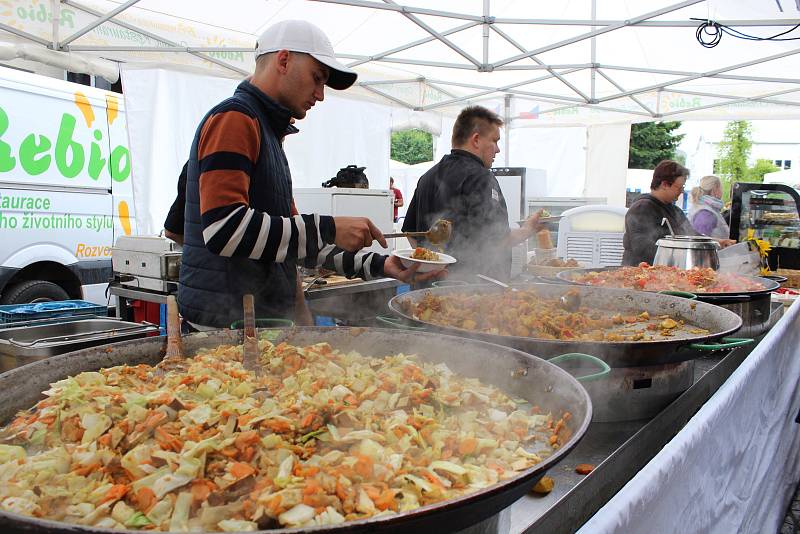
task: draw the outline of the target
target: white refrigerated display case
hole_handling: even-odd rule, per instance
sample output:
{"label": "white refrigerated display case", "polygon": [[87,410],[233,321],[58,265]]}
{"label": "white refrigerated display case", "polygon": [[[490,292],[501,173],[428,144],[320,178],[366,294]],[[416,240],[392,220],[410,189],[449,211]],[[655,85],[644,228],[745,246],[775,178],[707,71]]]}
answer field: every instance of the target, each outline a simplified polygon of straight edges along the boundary
{"label": "white refrigerated display case", "polygon": [[[393,210],[394,194],[391,190],[343,188],[299,188],[293,190],[296,205],[299,213],[317,213],[321,215],[342,216],[354,216],[367,217],[384,233],[389,233],[393,231]],[[376,242],[368,249],[384,254],[390,253],[395,247],[394,240],[390,239],[388,243],[388,249],[382,247]]]}

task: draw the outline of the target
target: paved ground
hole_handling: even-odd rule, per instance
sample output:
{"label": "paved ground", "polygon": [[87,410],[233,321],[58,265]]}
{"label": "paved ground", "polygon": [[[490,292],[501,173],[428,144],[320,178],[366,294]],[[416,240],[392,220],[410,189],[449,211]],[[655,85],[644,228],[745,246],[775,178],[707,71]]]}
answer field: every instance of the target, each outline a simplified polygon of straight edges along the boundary
{"label": "paved ground", "polygon": [[800,533],[800,484],[796,489],[794,497],[789,507],[779,534],[796,534]]}

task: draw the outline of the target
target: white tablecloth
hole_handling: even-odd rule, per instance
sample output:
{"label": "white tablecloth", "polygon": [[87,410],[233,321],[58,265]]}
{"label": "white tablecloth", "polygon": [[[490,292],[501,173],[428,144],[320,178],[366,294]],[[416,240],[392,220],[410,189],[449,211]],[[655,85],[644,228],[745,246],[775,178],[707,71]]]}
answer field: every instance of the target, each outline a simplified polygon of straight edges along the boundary
{"label": "white tablecloth", "polygon": [[795,303],[727,381],[675,437],[627,484],[581,528],[580,533],[691,533],[778,532],[789,500],[800,477],[800,424],[795,422],[800,406],[800,303]]}

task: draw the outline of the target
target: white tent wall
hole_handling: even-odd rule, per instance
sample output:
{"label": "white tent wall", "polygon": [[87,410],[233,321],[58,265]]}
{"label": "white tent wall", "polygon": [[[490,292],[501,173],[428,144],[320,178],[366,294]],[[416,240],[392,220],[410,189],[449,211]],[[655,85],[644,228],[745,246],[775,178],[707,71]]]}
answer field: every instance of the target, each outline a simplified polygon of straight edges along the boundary
{"label": "white tent wall", "polygon": [[587,128],[587,147],[585,179],[585,184],[580,196],[597,197],[607,197],[607,205],[625,207],[626,199],[626,178],[629,152],[630,124],[609,124],[591,126]]}

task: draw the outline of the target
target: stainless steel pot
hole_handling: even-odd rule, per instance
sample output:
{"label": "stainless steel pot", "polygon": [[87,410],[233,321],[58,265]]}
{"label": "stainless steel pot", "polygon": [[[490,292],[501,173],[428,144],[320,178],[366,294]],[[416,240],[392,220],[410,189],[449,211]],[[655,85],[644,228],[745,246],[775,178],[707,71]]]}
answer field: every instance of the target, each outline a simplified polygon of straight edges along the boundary
{"label": "stainless steel pot", "polygon": [[[453,532],[483,521],[509,506],[527,492],[547,471],[561,460],[580,440],[588,428],[592,413],[589,396],[577,380],[555,365],[520,351],[479,341],[437,334],[425,334],[387,329],[299,327],[277,331],[276,343],[285,342],[301,346],[324,342],[343,351],[355,350],[365,355],[381,356],[394,352],[414,353],[425,361],[446,363],[450,369],[462,375],[479,378],[552,413],[568,411],[572,414],[562,446],[540,463],[512,478],[466,496],[441,502],[406,512],[316,528],[313,532]],[[154,337],[146,339],[93,348],[53,357],[0,375],[0,421],[6,422],[19,411],[35,404],[51,383],[81,372],[120,365],[156,364],[165,354],[166,337]],[[135,534],[134,530],[112,530],[55,522],[4,511],[0,512],[0,533],[21,532],[43,534],[66,532],[78,534],[120,532]],[[183,340],[185,354],[195,354],[198,349],[242,343],[242,331],[228,330],[188,335]],[[299,534],[303,529],[269,530],[277,534]]]}
{"label": "stainless steel pot", "polygon": [[657,249],[654,261],[654,265],[674,266],[683,269],[688,269],[696,267],[709,267],[715,270],[719,269],[719,258],[718,253],[719,243],[710,237],[702,236],[694,236],[675,235],[662,238],[657,241]]}

